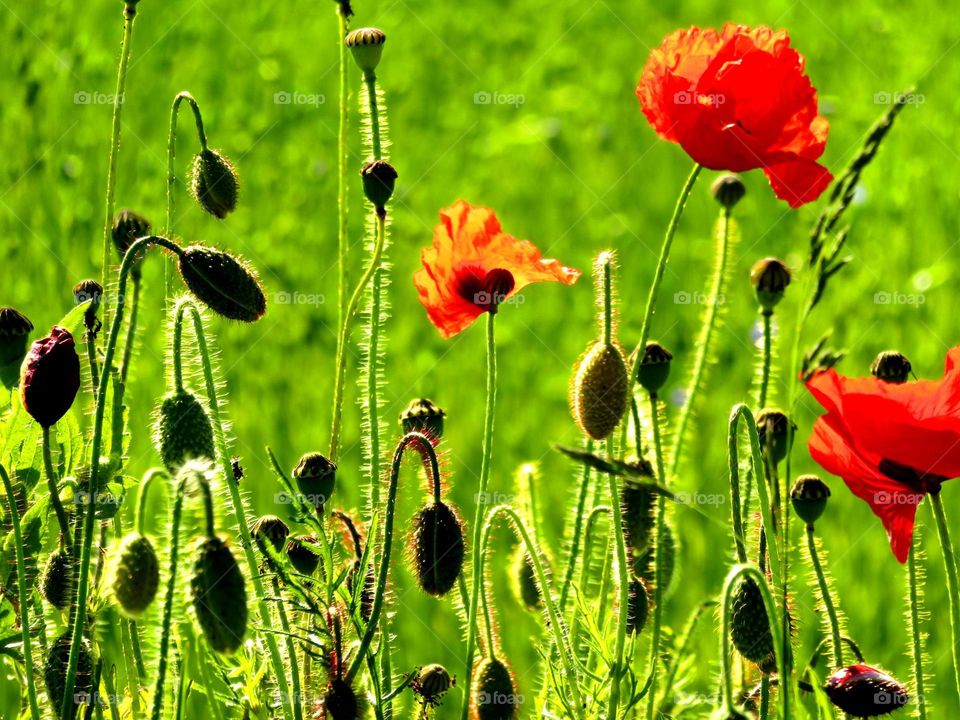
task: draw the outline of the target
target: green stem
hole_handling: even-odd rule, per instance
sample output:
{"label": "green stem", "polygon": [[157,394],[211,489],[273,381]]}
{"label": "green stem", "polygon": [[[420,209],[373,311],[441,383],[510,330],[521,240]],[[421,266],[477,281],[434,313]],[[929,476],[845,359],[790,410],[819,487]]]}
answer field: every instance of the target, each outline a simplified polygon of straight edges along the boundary
{"label": "green stem", "polygon": [[772,323],[773,309],[764,309],[761,314],[763,321],[763,353],[761,381],[758,401],[758,409],[766,408],[772,360]]}
{"label": "green stem", "polygon": [[806,533],[809,553],[817,578],[822,599],[829,618],[831,634],[831,641],[833,646],[834,664],[836,668],[843,667],[843,648],[839,622],[837,612],[827,580],[819,556],[814,533],[814,525],[811,523],[806,525]]}
{"label": "green stem", "polygon": [[24,668],[27,680],[26,685],[32,720],[42,720],[37,700],[34,678],[33,663],[33,651],[30,632],[29,607],[29,597],[26,576],[26,566],[19,512],[14,491],[6,469],[0,464],[0,474],[6,494],[11,521],[11,528],[16,554],[16,569],[21,632],[23,646]]}
{"label": "green stem", "polygon": [[[581,593],[585,591],[589,579],[590,561],[594,526],[597,520],[604,514],[611,516],[612,512],[610,506],[595,506],[587,518],[585,530],[583,552],[583,563],[581,567],[580,584]],[[579,623],[580,613],[573,611],[571,623],[571,645],[576,649],[578,645]],[[606,593],[602,591],[597,595],[601,600],[605,597]],[[605,551],[604,558],[609,557]]]}
{"label": "green stem", "polygon": [[[735,432],[728,435],[728,467],[731,502],[731,511],[732,525],[738,562],[742,564],[747,563],[747,556],[741,500],[739,474],[739,454],[738,439]],[[748,497],[750,491],[748,486]]]}
{"label": "green stem", "polygon": [[347,19],[344,15],[342,5],[337,3],[338,31],[337,43],[339,48],[339,119],[338,142],[338,323],[337,328],[343,327],[347,292],[347,170],[346,170],[348,154],[346,134],[348,123],[348,73],[347,50],[344,40],[347,33]]}
{"label": "green stem", "polygon": [[692,374],[685,401],[677,425],[670,470],[671,477],[676,474],[682,455],[683,445],[692,413],[701,390],[713,335],[719,314],[726,275],[727,260],[729,255],[731,220],[729,208],[724,208],[721,215],[721,228],[715,261],[714,275],[707,301],[707,309],[696,346],[697,350]]}
{"label": "green stem", "polygon": [[952,636],[953,640],[952,647],[954,670],[954,676],[958,694],[960,697],[960,583],[958,577],[957,562],[949,532],[946,518],[939,493],[929,493],[933,509],[943,556],[948,586]]}
{"label": "green stem", "polygon": [[374,72],[370,71],[364,73],[364,81],[366,89],[371,127],[371,138],[372,144],[373,160],[378,160],[382,159],[382,153],[381,138],[377,98],[376,77]]}
{"label": "green stem", "polygon": [[290,631],[290,627],[280,590],[279,580],[274,576],[273,583],[273,588],[277,601],[278,617],[281,628],[285,635],[285,640],[292,683],[294,714],[298,719],[302,717],[303,698],[301,690],[299,662],[296,650],[296,646]]}
{"label": "green stem", "polygon": [[[657,493],[656,537],[654,579],[654,603],[650,655],[650,674],[646,716],[649,720],[653,718],[657,703],[657,685],[664,598],[663,577],[662,569],[663,551],[666,542],[665,501],[662,493]],[[658,482],[662,487],[666,487],[666,477],[663,454],[657,394],[652,391],[649,395],[650,402],[651,422],[653,434]],[[608,714],[609,718],[615,718],[614,714]],[[615,501],[614,506],[620,506]]]}
{"label": "green stem", "polygon": [[466,720],[469,710],[477,620],[478,602],[482,578],[481,538],[483,514],[483,504],[486,497],[491,465],[497,378],[497,366],[495,336],[495,313],[489,313],[486,322],[486,344],[487,366],[486,395],[483,436],[482,457],[478,491],[476,495],[476,506],[472,544],[472,582],[468,612],[468,621],[463,699],[461,707],[461,720]]}
{"label": "green stem", "polygon": [[926,720],[926,701],[922,630],[920,626],[920,594],[916,554],[919,541],[914,537],[908,559],[908,572],[910,611],[910,628],[914,681],[914,693],[917,704],[917,716],[919,720]]}
{"label": "green stem", "polygon": [[68,548],[72,547],[72,531],[63,505],[60,499],[56,476],[53,466],[51,454],[50,427],[42,426],[42,449],[45,473],[50,497],[50,502],[54,509],[60,529],[61,540]]}
{"label": "green stem", "polygon": [[[583,518],[586,507],[586,502],[590,484],[591,470],[588,464],[583,464],[576,512],[574,518],[574,526],[567,565],[559,601],[561,612],[565,610],[570,588],[575,571],[583,526]],[[585,449],[588,453],[592,452],[593,443],[588,438],[585,442]]]}
{"label": "green stem", "polygon": [[125,385],[128,375],[131,362],[138,322],[140,293],[141,287],[141,280],[139,276],[132,277],[133,288],[129,322],[120,369],[120,376],[121,382]]}
{"label": "green stem", "polygon": [[88,329],[85,333],[85,343],[88,363],[91,375],[91,383],[92,397],[95,398],[98,391],[99,380],[97,371],[96,348],[96,335]]}
{"label": "green stem", "polygon": [[[110,271],[110,258],[115,197],[117,168],[121,131],[121,113],[124,103],[126,80],[132,48],[133,25],[136,14],[136,2],[132,0],[125,3],[123,12],[124,20],[124,27],[115,94],[113,100],[113,109],[111,125],[111,141],[108,160],[102,259],[101,286],[107,288]],[[108,309],[104,307],[104,322],[107,323]]]}

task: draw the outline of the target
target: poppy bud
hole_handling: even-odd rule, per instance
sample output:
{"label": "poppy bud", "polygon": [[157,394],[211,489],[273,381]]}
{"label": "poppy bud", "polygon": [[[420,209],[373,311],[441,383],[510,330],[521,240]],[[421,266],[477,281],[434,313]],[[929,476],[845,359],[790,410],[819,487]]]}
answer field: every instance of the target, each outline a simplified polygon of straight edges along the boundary
{"label": "poppy bud", "polygon": [[[131,245],[139,238],[149,236],[151,232],[151,225],[147,219],[129,209],[123,209],[114,219],[112,229],[112,239],[121,259],[125,256]],[[131,275],[135,280],[141,277],[142,252],[135,260],[131,268]]]}
{"label": "poppy bud", "polygon": [[[66,679],[72,643],[71,631],[67,631],[60,635],[50,647],[45,659],[43,668],[44,680],[48,696],[56,709],[55,713],[56,717],[67,717],[60,715],[60,704],[65,693]],[[94,667],[94,663],[89,642],[84,638],[79,649],[74,688],[75,695],[89,695],[92,689],[92,675]]]}
{"label": "poppy bud", "polygon": [[426,705],[437,707],[441,703],[443,695],[456,683],[455,678],[451,677],[445,667],[439,664],[432,664],[422,667],[419,671],[418,675],[411,683],[411,687],[423,700]]}
{"label": "poppy bud", "polygon": [[200,541],[191,584],[191,598],[198,622],[210,647],[218,653],[234,653],[242,643],[247,623],[247,602],[243,575],[231,551],[220,538],[211,537]]}
{"label": "poppy bud", "polygon": [[211,310],[224,317],[245,322],[255,322],[266,312],[266,299],[255,273],[243,262],[224,252],[201,246],[192,246],[183,250],[179,258],[179,269],[184,282],[192,293]]}
{"label": "poppy bud", "polygon": [[780,260],[775,258],[765,258],[758,261],[753,265],[750,275],[751,281],[754,286],[757,300],[762,309],[766,312],[772,312],[773,308],[780,302],[791,280],[791,274],[788,267]]}
{"label": "poppy bud", "polygon": [[298,464],[294,469],[292,474],[300,493],[312,503],[318,512],[323,513],[324,503],[331,497],[335,487],[336,474],[337,466],[328,460],[320,453],[312,452],[302,456]]}
{"label": "poppy bud", "polygon": [[642,632],[648,619],[651,599],[645,582],[640,578],[634,577],[629,584],[627,620],[627,633],[635,635]]}
{"label": "poppy bud", "polygon": [[112,557],[108,581],[114,596],[125,615],[132,617],[136,617],[143,613],[152,603],[156,595],[160,581],[159,560],[153,545],[148,538],[137,532],[131,532],[121,540]]}
{"label": "poppy bud", "polygon": [[786,458],[796,427],[783,412],[775,409],[766,408],[758,412],[755,418],[760,445],[764,453],[769,453],[770,459],[777,465]]}
{"label": "poppy bud", "polygon": [[166,468],[173,474],[189,459],[211,459],[215,458],[215,451],[212,425],[205,409],[198,399],[190,392],[182,390],[168,395],[160,406],[154,426],[154,444]]}
{"label": "poppy bud", "polygon": [[428,503],[421,508],[413,520],[413,532],[411,538],[411,551],[416,576],[421,587],[426,593],[438,597],[445,595],[454,585],[462,570],[465,552],[464,547],[463,524],[455,509],[441,501]]}
{"label": "poppy bud", "polygon": [[772,634],[761,590],[753,578],[745,577],[740,580],[734,592],[732,604],[731,641],[741,655],[748,660],[760,664],[775,653]]}
{"label": "poppy bud", "polygon": [[398,176],[397,172],[393,166],[384,160],[377,160],[364,166],[361,173],[363,187],[366,198],[371,202],[380,214],[384,213],[385,206],[392,196],[395,188],[395,182]]}
{"label": "poppy bud", "polygon": [[12,389],[16,383],[19,377],[20,366],[26,353],[29,334],[33,329],[33,325],[27,317],[12,307],[1,307],[0,312],[0,378],[7,389]]}
{"label": "poppy bud", "polygon": [[351,49],[354,59],[364,74],[373,74],[381,59],[386,36],[382,30],[375,28],[360,28],[349,33],[344,40],[347,47]]}
{"label": "poppy bud", "polygon": [[[628,548],[636,552],[642,552],[648,547],[655,524],[655,496],[653,492],[628,479],[621,486],[621,510],[626,544]],[[653,480],[651,471],[649,480]]]}
{"label": "poppy bud", "polygon": [[479,663],[474,671],[476,679],[472,698],[475,717],[479,720],[512,720],[516,716],[518,700],[511,672],[505,663],[495,658],[486,658]]}
{"label": "poppy bud", "polygon": [[643,353],[637,374],[637,382],[649,393],[658,393],[669,378],[670,366],[673,356],[669,351],[657,342],[648,342]]}
{"label": "poppy bud", "polygon": [[317,536],[312,535],[296,535],[289,538],[285,550],[290,563],[298,573],[307,576],[312,576],[316,571],[320,563],[319,549],[317,545]]}
{"label": "poppy bud", "polygon": [[191,173],[191,192],[198,203],[205,211],[222,220],[236,208],[239,194],[239,182],[235,167],[217,150],[204,149],[195,156]]}
{"label": "poppy bud", "polygon": [[725,173],[716,178],[711,186],[711,192],[713,196],[721,206],[728,209],[732,209],[744,196],[746,192],[745,186],[738,175],[731,173]]}
{"label": "poppy bud", "polygon": [[[537,610],[543,607],[543,603],[534,565],[530,556],[522,546],[518,546],[514,554],[511,568],[512,584],[513,593],[517,600],[529,610]],[[540,559],[548,573],[550,564],[545,553],[541,552]]]}
{"label": "poppy bud", "polygon": [[356,720],[362,716],[364,704],[362,699],[348,682],[340,678],[335,678],[328,685],[324,694],[321,710],[318,717],[329,720]]}
{"label": "poppy bud", "polygon": [[40,589],[42,595],[55,609],[64,610],[72,600],[74,576],[74,563],[69,553],[63,549],[58,549],[49,555],[42,573]]}
{"label": "poppy bud", "polygon": [[443,410],[429,399],[423,398],[411,401],[400,417],[400,421],[404,434],[412,432],[421,432],[435,439],[441,438],[443,434],[445,414]]}
{"label": "poppy bud", "polygon": [[838,669],[828,680],[824,689],[831,702],[842,711],[858,718],[868,718],[881,716],[891,713],[907,704],[909,700],[908,688],[889,675],[873,667],[861,663]]}
{"label": "poppy bud", "polygon": [[618,346],[597,342],[588,349],[578,363],[571,387],[570,404],[573,416],[582,432],[595,440],[601,440],[610,435],[619,423],[627,408],[629,375],[623,355]]}
{"label": "poppy bud", "polygon": [[[675,535],[668,523],[664,528],[664,541],[659,560],[662,564],[661,573],[661,580],[665,592],[672,583],[675,570],[677,549]],[[657,548],[653,542],[649,542],[645,550],[638,553],[634,550],[633,568],[634,574],[644,580],[648,587],[653,588],[656,584],[656,574]]]}
{"label": "poppy bud", "polygon": [[275,515],[265,515],[256,519],[250,528],[251,535],[263,553],[268,541],[272,546],[275,552],[279,553],[283,550],[290,531],[289,527],[282,519]]}
{"label": "poppy bud", "polygon": [[20,381],[21,400],[24,408],[42,427],[51,427],[65,415],[72,405],[80,386],[80,361],[76,351],[73,337],[67,329],[55,325],[48,336],[33,343],[21,366]]}
{"label": "poppy bud", "polygon": [[76,284],[73,289],[73,293],[75,304],[79,305],[89,300],[91,302],[85,314],[85,326],[88,331],[93,329],[96,324],[96,316],[103,297],[103,288],[101,284],[95,280],[91,279],[86,279]]}
{"label": "poppy bud", "polygon": [[814,475],[801,475],[796,481],[791,491],[791,500],[796,513],[807,525],[812,525],[820,518],[826,507],[827,501],[831,494],[829,487],[818,477]]}
{"label": "poppy bud", "polygon": [[907,357],[897,351],[889,350],[878,353],[871,366],[871,374],[883,381],[894,384],[901,384],[906,382],[912,371],[912,366]]}

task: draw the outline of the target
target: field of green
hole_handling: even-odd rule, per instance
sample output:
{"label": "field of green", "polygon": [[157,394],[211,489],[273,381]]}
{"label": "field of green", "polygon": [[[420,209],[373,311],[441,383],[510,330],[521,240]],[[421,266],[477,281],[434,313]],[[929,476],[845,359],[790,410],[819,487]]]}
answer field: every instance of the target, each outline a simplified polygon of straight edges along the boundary
{"label": "field of green", "polygon": [[[939,377],[946,350],[960,341],[956,312],[960,219],[960,36],[941,2],[766,0],[737,5],[710,0],[663,4],[604,0],[429,2],[356,0],[353,26],[380,26],[389,37],[378,73],[389,118],[390,158],[400,174],[394,201],[383,414],[386,445],[399,438],[398,415],[411,398],[429,396],[448,412],[443,457],[452,500],[472,519],[481,456],[484,368],[482,321],[448,342],[430,325],[411,281],[440,210],[460,198],[495,208],[506,230],[586,273],[576,286],[536,285],[497,319],[500,375],[491,491],[512,499],[519,464],[538,462],[543,529],[554,558],[561,558],[579,473],[552,445],[581,442],[566,403],[571,367],[596,332],[589,267],[597,252],[611,247],[619,254],[619,339],[634,346],[663,231],[691,162],[679,147],[658,140],[641,113],[633,91],[649,51],[675,28],[733,21],[787,28],[802,54],[832,128],[823,161],[836,174],[845,166],[894,94],[914,84],[918,91],[865,175],[849,220],[851,260],[810,320],[803,347],[832,329],[832,344],[849,350],[841,370],[864,375],[877,351],[896,347],[909,356],[919,377]],[[270,303],[265,318],[253,326],[210,320],[225,384],[235,449],[247,469],[243,485],[259,511],[285,514],[264,448],[269,444],[289,469],[304,452],[328,447],[336,338],[337,29],[333,2],[241,3],[218,0],[144,0],[139,5],[123,117],[116,200],[163,226],[169,108],[176,92],[189,89],[203,110],[209,141],[237,163],[243,190],[238,210],[222,222],[203,213],[184,191],[183,178],[197,146],[189,113],[181,114],[175,235],[243,254],[258,270]],[[40,336],[70,308],[73,283],[99,274],[111,108],[122,25],[122,2],[0,2],[3,64],[0,80],[0,304],[15,306],[31,318]],[[678,630],[694,607],[718,592],[733,555],[727,520],[726,418],[733,404],[749,399],[756,365],[756,311],[748,269],[761,256],[779,255],[801,276],[818,203],[793,211],[776,199],[760,171],[743,177],[749,192],[734,212],[742,234],[733,254],[716,355],[674,487],[685,492],[722,495],[716,504],[671,512],[681,550],[665,621]],[[819,527],[848,631],[873,663],[909,680],[904,610],[905,572],[890,553],[881,523],[832,476],[833,499]],[[704,172],[682,219],[652,333],[675,353],[665,417],[675,421],[690,368],[713,257],[712,225],[718,212]],[[423,596],[405,566],[391,575],[397,672],[436,661],[463,676],[463,635],[453,603]],[[162,261],[158,252],[146,265],[141,339],[128,394],[132,433],[129,468],[136,475],[159,463],[148,432],[167,377]],[[509,592],[510,533],[498,532],[490,573],[504,654],[531,700],[541,679],[536,645],[544,620],[521,607]],[[918,513],[925,545],[932,681],[927,696],[935,718],[955,710],[944,568],[927,504]],[[343,453],[334,505],[348,510],[363,507],[356,363],[349,370]],[[365,221],[360,183],[359,74],[351,62],[350,276],[356,280],[363,265]],[[681,691],[715,697],[718,652],[713,617],[697,631],[698,671]],[[793,599],[805,659],[819,638],[813,582],[802,572]],[[786,365],[798,303],[790,292],[777,314],[782,351],[773,400],[786,403]],[[805,394],[798,407],[797,471],[816,471],[805,444],[819,407]],[[405,529],[423,494],[411,469],[402,480],[398,524]],[[168,516],[158,494],[148,529],[165,535]],[[0,717],[11,717],[12,683],[0,676]],[[943,496],[949,513],[960,512],[959,491],[947,484]],[[456,689],[436,717],[454,717],[461,697]],[[217,509],[223,529],[230,526],[225,507]],[[706,717],[709,702],[690,716]]]}

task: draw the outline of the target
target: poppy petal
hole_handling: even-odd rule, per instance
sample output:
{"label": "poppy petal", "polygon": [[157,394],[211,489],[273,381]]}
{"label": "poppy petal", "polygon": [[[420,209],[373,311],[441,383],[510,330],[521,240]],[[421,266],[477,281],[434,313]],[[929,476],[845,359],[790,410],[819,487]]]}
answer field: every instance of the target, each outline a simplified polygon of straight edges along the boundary
{"label": "poppy petal", "polygon": [[785,201],[793,208],[815,201],[832,182],[833,176],[827,169],[815,161],[797,157],[789,161],[766,165],[764,171],[776,196]]}

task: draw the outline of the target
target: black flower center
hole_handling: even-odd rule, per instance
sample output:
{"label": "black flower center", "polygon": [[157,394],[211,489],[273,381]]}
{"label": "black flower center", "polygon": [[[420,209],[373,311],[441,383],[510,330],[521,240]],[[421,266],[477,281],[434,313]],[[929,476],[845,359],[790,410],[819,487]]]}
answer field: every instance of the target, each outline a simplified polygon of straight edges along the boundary
{"label": "black flower center", "polygon": [[950,479],[942,476],[921,471],[907,465],[900,464],[888,459],[882,459],[879,465],[880,472],[891,479],[907,486],[912,490],[919,493],[935,495],[939,493],[943,482]]}
{"label": "black flower center", "polygon": [[459,296],[478,307],[485,312],[496,313],[498,305],[502,304],[515,286],[515,281],[511,272],[505,269],[497,268],[487,271],[474,267],[468,267],[460,270],[457,279],[456,291]]}

